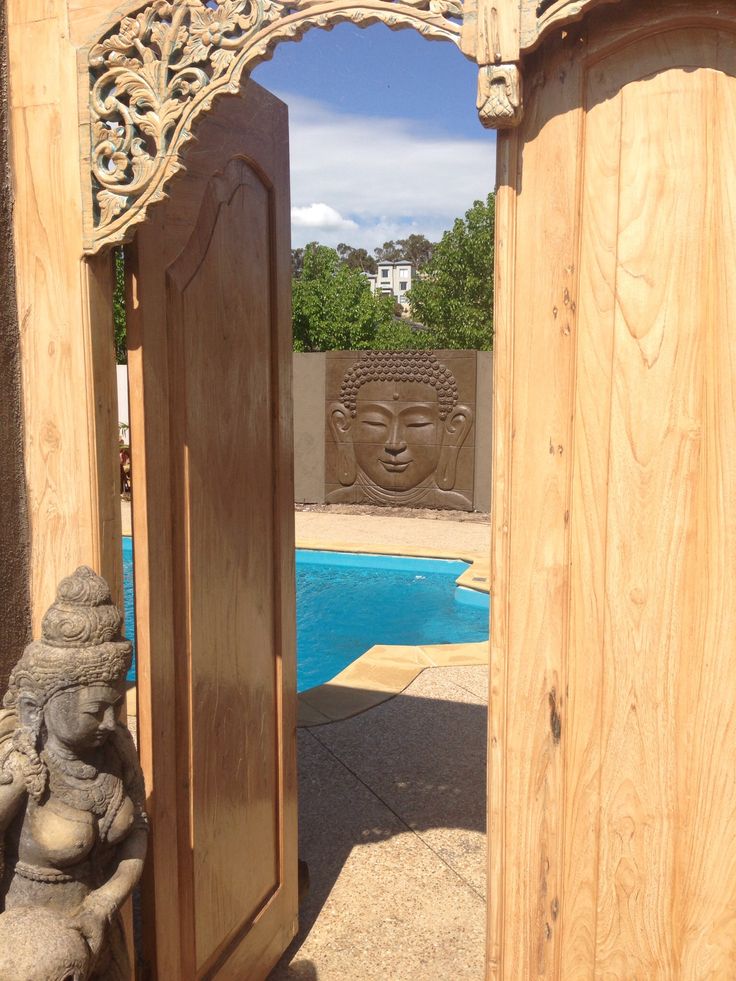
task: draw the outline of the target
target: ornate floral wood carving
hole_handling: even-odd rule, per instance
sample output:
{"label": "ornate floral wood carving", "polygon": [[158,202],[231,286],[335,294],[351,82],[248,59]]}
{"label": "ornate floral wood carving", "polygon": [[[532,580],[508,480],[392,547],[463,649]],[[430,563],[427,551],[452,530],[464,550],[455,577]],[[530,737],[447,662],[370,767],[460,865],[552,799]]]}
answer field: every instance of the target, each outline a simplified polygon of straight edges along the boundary
{"label": "ornate floral wood carving", "polygon": [[619,0],[150,0],[120,20],[86,52],[89,87],[91,202],[86,211],[85,248],[89,253],[124,240],[145,217],[149,206],[165,197],[168,181],[181,167],[181,150],[192,135],[193,124],[219,94],[238,91],[243,77],[256,62],[267,59],[278,42],[299,39],[309,27],[327,28],[346,20],[363,27],[380,21],[392,29],[413,28],[429,39],[450,40],[480,64],[478,105],[481,121],[486,127],[505,128],[517,125],[522,117],[521,72],[514,56],[534,47],[550,29],[580,19],[589,8]]}
{"label": "ornate floral wood carving", "polygon": [[255,62],[268,58],[276,43],[286,40],[298,40],[309,27],[328,28],[342,20],[365,26],[379,21],[394,29],[413,27],[429,39],[449,40],[459,45],[462,19],[462,0],[273,0],[152,0],[136,14],[124,18],[89,50],[92,204],[89,215],[85,246],[90,253],[123,240],[137,223],[145,219],[148,206],[164,197],[167,182],[181,167],[181,148],[191,137],[194,120],[211,106],[213,99],[224,92],[237,92],[244,74]]}
{"label": "ornate floral wood carving", "polygon": [[563,26],[578,20],[590,9],[596,6],[619,2],[619,0],[522,0],[521,13],[521,50],[533,48],[551,28]]}
{"label": "ornate floral wood carving", "polygon": [[488,128],[511,128],[519,125],[523,117],[522,80],[519,66],[514,64],[502,64],[481,67],[479,70],[477,107],[482,124]]}

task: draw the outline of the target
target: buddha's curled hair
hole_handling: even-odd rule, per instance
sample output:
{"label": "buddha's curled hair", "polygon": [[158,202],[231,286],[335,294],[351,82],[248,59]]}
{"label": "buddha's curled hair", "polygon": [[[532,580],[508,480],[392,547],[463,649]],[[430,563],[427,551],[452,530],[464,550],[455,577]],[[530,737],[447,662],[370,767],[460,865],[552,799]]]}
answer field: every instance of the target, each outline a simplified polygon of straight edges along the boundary
{"label": "buddha's curled hair", "polygon": [[456,381],[450,369],[441,363],[432,351],[367,351],[349,368],[344,377],[339,399],[354,418],[356,414],[357,394],[361,386],[370,382],[411,382],[431,385],[437,392],[440,419],[444,420],[458,402],[458,390]]}

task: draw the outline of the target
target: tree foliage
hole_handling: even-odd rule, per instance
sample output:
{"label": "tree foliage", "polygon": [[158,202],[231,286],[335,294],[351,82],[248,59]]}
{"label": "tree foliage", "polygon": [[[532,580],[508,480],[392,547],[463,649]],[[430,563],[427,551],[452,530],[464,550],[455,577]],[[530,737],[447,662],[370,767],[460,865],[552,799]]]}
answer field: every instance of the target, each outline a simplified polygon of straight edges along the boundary
{"label": "tree foliage", "polygon": [[390,297],[373,294],[366,275],[342,262],[336,250],[310,242],[304,251],[301,275],[293,279],[292,290],[294,350],[306,352],[347,349],[365,349],[373,347],[379,328],[387,328],[393,319],[394,299]]}
{"label": "tree foliage", "polygon": [[378,350],[407,350],[430,349],[435,347],[434,336],[420,325],[407,320],[395,317],[391,322],[381,325],[375,335],[373,347]]}
{"label": "tree foliage", "polygon": [[386,242],[381,246],[374,249],[374,254],[377,262],[397,262],[402,259],[405,258],[402,251],[400,241],[391,240]]}
{"label": "tree foliage", "polygon": [[431,258],[434,245],[422,234],[411,234],[407,238],[385,242],[382,246],[374,249],[375,258],[378,262],[382,261],[397,262],[404,260],[410,261],[416,270],[421,269]]}
{"label": "tree foliage", "polygon": [[422,277],[415,281],[408,297],[414,318],[422,323],[432,338],[432,347],[489,350],[492,346],[495,197],[490,193],[485,201],[476,200],[463,218],[458,218],[451,229],[434,248],[431,259],[424,268]]}
{"label": "tree foliage", "polygon": [[292,270],[292,276],[297,277],[301,276],[303,267],[305,253],[306,249],[316,245],[319,243],[313,242],[304,247],[300,248],[295,248],[291,250]]}
{"label": "tree foliage", "polygon": [[122,247],[114,251],[114,265],[115,281],[113,297],[114,337],[116,360],[117,364],[127,364],[127,343],[125,293],[124,256]]}
{"label": "tree foliage", "polygon": [[377,264],[375,259],[369,254],[365,248],[356,248],[341,242],[337,247],[337,252],[342,262],[352,269],[356,269],[365,273],[376,274],[377,270]]}

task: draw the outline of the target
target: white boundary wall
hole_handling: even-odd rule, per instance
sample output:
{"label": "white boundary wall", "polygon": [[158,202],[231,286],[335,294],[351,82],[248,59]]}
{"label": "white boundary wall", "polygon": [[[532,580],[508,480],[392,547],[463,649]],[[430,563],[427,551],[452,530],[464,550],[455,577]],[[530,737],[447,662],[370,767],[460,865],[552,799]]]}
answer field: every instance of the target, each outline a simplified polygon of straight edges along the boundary
{"label": "white boundary wall", "polygon": [[129,426],[128,376],[127,365],[117,365],[117,386],[118,408],[118,422]]}

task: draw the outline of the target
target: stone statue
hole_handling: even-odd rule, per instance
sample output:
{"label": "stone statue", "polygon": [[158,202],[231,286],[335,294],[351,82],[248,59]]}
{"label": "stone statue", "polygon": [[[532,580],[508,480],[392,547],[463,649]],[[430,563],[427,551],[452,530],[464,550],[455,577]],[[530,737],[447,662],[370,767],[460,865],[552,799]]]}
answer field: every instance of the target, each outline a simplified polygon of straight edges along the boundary
{"label": "stone statue", "polygon": [[126,981],[132,976],[119,910],[142,874],[147,842],[144,785],[136,751],[128,729],[116,720],[131,659],[131,644],[121,636],[122,616],[111,602],[108,584],[85,566],[59,584],[56,600],[44,616],[41,640],[30,642],[12,673],[0,717],[0,829],[3,847],[0,892],[0,977],[5,981],[88,981]]}
{"label": "stone statue", "polygon": [[[431,351],[378,352],[368,351],[345,373],[339,401],[329,405],[328,422],[338,450],[337,478],[342,486],[327,492],[327,503],[369,503],[402,506],[472,509],[472,499],[466,494],[455,490],[460,450],[474,424],[471,407],[459,403],[457,385],[452,373]],[[469,479],[467,486],[472,486],[472,459]]]}

